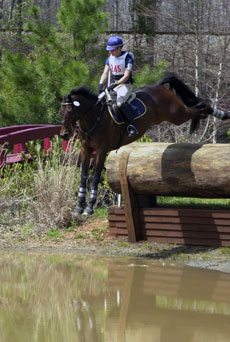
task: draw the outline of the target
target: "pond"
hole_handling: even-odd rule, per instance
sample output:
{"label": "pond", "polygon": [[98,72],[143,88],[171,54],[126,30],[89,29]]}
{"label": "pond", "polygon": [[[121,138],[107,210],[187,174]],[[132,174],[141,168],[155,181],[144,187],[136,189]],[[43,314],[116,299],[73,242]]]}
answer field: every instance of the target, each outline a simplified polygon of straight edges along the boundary
{"label": "pond", "polygon": [[129,258],[109,258],[86,256],[82,257],[75,254],[48,254],[12,252],[0,252],[0,342],[78,342],[125,341],[184,342],[229,341],[230,331],[230,275],[216,271],[166,264],[147,259]]}

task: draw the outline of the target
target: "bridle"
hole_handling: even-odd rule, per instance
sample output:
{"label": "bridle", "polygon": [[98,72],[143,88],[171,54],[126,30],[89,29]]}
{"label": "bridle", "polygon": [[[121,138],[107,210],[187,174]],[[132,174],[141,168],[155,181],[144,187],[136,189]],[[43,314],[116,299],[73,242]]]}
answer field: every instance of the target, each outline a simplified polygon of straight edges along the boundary
{"label": "bridle", "polygon": [[[74,102],[62,102],[61,105],[64,106],[70,105],[74,106],[73,103]],[[63,125],[67,122],[66,118],[65,120],[62,120],[61,123]],[[70,115],[74,115],[75,117],[75,113],[69,112]],[[74,127],[76,124],[76,119],[73,125]]]}
{"label": "bridle", "polygon": [[[85,137],[89,142],[89,138],[90,140],[89,134],[94,130],[101,120],[104,107],[105,103],[103,103],[101,107],[101,109],[96,119],[96,121],[92,127],[87,131],[82,130],[81,126],[79,124],[79,130]],[[87,118],[93,108],[97,108],[95,107],[100,103],[102,99],[100,99],[90,107],[84,115],[84,119]],[[72,110],[69,114],[74,116],[74,122],[72,125],[74,128],[76,125],[76,117],[75,119],[76,114],[73,110],[73,113]],[[73,102],[62,102],[61,105],[65,106],[70,105],[74,106]],[[61,122],[62,126],[68,120],[64,119],[66,120],[62,120]]]}

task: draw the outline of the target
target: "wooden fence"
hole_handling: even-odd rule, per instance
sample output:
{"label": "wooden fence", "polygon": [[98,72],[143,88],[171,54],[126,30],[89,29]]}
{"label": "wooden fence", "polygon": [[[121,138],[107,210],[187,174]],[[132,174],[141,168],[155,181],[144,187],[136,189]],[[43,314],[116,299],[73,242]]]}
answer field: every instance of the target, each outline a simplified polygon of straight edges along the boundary
{"label": "wooden fence", "polygon": [[111,152],[107,161],[107,178],[112,190],[118,193],[122,193],[124,204],[123,208],[110,208],[108,217],[110,233],[119,238],[128,236],[129,241],[135,242],[139,240],[145,240],[163,243],[215,246],[230,246],[230,211],[226,210],[171,208],[148,207],[140,208],[140,202],[137,197],[141,195],[145,198],[151,195],[214,198],[230,198],[230,150],[226,144],[208,144],[204,145],[198,144],[192,144],[134,143],[122,148],[117,152]]}

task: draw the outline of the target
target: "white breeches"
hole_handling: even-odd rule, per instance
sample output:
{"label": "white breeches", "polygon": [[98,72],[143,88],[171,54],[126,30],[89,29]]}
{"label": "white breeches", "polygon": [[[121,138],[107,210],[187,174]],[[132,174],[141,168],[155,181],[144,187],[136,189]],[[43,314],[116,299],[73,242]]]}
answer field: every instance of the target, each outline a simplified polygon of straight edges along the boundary
{"label": "white breeches", "polygon": [[114,88],[115,93],[116,91],[117,97],[117,103],[118,107],[119,107],[128,100],[128,99],[132,92],[133,88],[133,84],[121,84]]}

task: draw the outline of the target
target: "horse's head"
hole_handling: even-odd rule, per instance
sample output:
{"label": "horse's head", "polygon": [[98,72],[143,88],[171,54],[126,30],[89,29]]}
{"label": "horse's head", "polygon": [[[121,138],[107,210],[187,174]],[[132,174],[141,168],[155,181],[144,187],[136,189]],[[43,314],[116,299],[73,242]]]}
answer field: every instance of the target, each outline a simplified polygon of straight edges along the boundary
{"label": "horse's head", "polygon": [[76,122],[79,118],[79,114],[77,110],[80,105],[80,102],[75,99],[70,95],[68,95],[63,97],[61,104],[60,113],[62,118],[60,136],[65,140],[67,140],[72,136],[74,127],[76,123]]}
{"label": "horse's head", "polygon": [[63,97],[61,104],[60,113],[62,118],[60,135],[64,140],[68,140],[72,136],[76,122],[82,119],[82,118],[86,118],[86,114],[89,113],[90,108],[94,105],[98,98],[96,94],[95,94],[86,87],[82,85],[81,87],[70,90],[72,91],[68,95]]}

